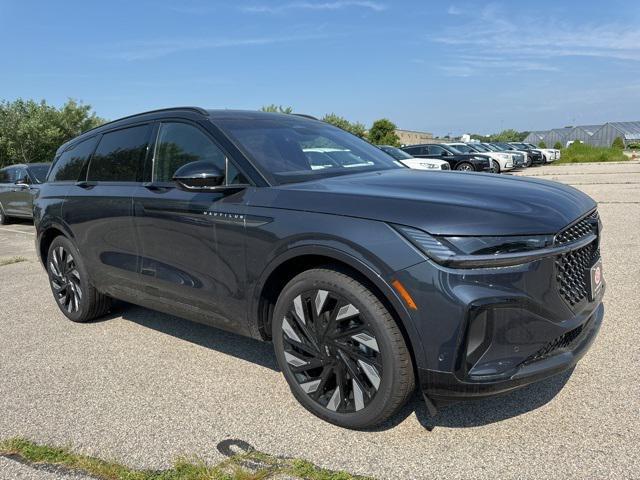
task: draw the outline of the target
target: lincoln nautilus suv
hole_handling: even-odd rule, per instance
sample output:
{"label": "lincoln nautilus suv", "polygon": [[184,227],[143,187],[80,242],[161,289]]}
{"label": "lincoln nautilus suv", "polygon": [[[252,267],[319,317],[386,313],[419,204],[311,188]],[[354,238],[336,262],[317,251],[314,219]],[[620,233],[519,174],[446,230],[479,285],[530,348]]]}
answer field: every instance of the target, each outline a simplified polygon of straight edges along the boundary
{"label": "lincoln nautilus suv", "polygon": [[182,107],[139,114],[102,125],[61,146],[35,201],[36,244],[57,306],[68,319],[82,323],[107,314],[114,298],[273,343],[276,359],[293,394],[306,409],[324,420],[349,428],[367,428],[389,419],[418,388],[432,412],[448,403],[506,392],[570,368],[586,353],[602,323],[604,286],[599,247],[601,225],[594,200],[575,189],[558,183],[480,173],[414,170],[400,166],[386,152],[336,127],[304,116],[260,112],[220,111]]}

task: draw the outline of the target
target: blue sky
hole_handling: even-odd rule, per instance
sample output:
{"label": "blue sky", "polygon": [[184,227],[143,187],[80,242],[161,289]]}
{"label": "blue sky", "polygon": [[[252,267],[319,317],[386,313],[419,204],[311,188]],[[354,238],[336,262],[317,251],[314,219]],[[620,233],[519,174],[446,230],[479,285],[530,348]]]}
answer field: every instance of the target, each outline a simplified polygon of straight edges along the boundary
{"label": "blue sky", "polygon": [[194,0],[37,2],[0,0],[0,99],[41,98],[59,106],[70,96],[93,105],[99,115],[112,119],[152,108],[177,105],[253,109],[272,103],[294,106],[295,110],[319,116],[330,111],[367,124],[378,117],[389,117],[401,128],[456,134],[468,132],[490,133],[505,128],[532,130],[569,125],[640,119],[640,1],[560,1],[448,2],[371,0],[239,0],[232,2]]}

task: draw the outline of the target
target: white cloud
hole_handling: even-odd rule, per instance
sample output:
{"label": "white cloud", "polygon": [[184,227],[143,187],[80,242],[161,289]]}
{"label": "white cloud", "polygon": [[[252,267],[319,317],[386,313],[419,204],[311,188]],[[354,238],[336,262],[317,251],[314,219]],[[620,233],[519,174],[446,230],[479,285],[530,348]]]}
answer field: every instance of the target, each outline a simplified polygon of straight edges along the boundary
{"label": "white cloud", "polygon": [[379,12],[387,9],[386,5],[378,2],[365,0],[339,0],[327,2],[314,2],[302,1],[286,3],[274,6],[261,4],[262,5],[244,6],[241,10],[248,13],[281,13],[290,10],[338,10],[348,8],[359,8]]}
{"label": "white cloud", "polygon": [[[480,10],[467,13],[456,8],[456,14],[469,17],[469,21],[444,30],[440,33],[430,36],[431,40],[451,47],[456,53],[450,63],[444,67],[452,71],[464,66],[470,66],[469,56],[491,57],[486,62],[487,67],[516,70],[541,71],[552,71],[557,68],[550,65],[553,60],[563,57],[576,56],[595,57],[619,60],[640,61],[640,30],[635,26],[616,23],[582,24],[570,23],[570,19],[547,18],[543,15],[520,14],[516,17],[511,16],[497,4],[491,3]],[[472,66],[482,68],[481,64]]]}
{"label": "white cloud", "polygon": [[463,10],[458,7],[454,5],[450,5],[447,11],[448,14],[453,15],[461,15],[465,12]]}
{"label": "white cloud", "polygon": [[117,52],[108,56],[129,61],[144,60],[157,58],[180,52],[207,49],[259,46],[315,40],[327,38],[326,35],[318,34],[316,35],[301,35],[262,37],[232,38],[226,39],[178,39],[141,42],[135,42],[117,45]]}

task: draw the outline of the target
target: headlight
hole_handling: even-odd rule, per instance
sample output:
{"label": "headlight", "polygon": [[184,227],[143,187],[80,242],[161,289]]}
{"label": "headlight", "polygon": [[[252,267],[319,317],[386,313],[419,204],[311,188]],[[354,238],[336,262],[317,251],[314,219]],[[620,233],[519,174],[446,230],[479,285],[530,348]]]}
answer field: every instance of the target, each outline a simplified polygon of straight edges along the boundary
{"label": "headlight", "polygon": [[504,153],[498,153],[497,155],[499,158],[507,160],[511,158],[512,157],[508,154]]}
{"label": "headlight", "polygon": [[432,164],[428,163],[420,163],[420,166],[427,169],[438,169],[440,168],[439,165]]}
{"label": "headlight", "polygon": [[514,265],[533,260],[535,256],[528,256],[526,252],[542,251],[553,246],[554,235],[499,236],[479,236],[475,237],[459,236],[433,236],[415,228],[403,226],[393,225],[401,234],[429,258],[440,264],[447,266],[457,266],[471,268],[485,266],[499,266]]}

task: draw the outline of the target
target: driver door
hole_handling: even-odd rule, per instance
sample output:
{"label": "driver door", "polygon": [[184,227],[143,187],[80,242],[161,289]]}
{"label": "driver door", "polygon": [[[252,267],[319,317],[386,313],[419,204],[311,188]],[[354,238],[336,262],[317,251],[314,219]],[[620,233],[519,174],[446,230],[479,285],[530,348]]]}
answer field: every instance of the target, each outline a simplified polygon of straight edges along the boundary
{"label": "driver door", "polygon": [[184,121],[173,120],[160,122],[156,125],[150,161],[146,161],[144,177],[147,182],[138,188],[133,197],[134,218],[140,253],[140,277],[143,284],[143,304],[200,322],[246,334],[245,281],[245,240],[244,235],[245,189],[233,193],[186,191],[179,188],[172,178],[177,169],[191,162],[208,162],[226,174],[226,183],[249,183],[212,136],[197,124]]}

